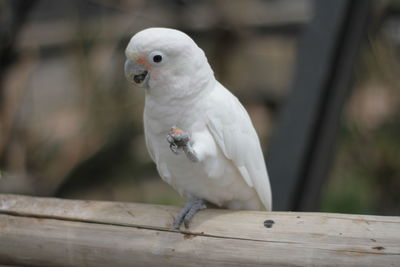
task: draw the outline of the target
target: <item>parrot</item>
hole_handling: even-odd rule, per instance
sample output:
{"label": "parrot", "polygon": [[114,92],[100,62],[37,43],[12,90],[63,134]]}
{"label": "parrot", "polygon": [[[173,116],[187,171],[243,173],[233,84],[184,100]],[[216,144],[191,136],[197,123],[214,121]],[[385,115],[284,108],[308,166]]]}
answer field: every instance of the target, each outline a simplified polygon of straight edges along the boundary
{"label": "parrot", "polygon": [[172,222],[172,227],[179,229],[183,223],[187,229],[192,218],[197,212],[213,205],[217,207],[235,210],[272,210],[272,194],[266,166],[259,139],[248,113],[236,97],[217,80],[204,52],[191,37],[181,31],[169,28],[154,27],[138,31],[130,40],[125,51],[126,59],[124,67],[125,76],[129,82],[145,91],[143,122],[146,146],[161,178],[178,192],[187,201]]}

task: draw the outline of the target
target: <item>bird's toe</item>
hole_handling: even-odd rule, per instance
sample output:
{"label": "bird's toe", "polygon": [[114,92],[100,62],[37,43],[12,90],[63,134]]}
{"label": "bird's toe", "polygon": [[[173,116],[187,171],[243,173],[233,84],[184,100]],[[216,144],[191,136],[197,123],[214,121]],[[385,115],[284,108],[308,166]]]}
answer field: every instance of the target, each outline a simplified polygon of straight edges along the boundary
{"label": "bird's toe", "polygon": [[181,224],[182,224],[182,218],[178,218],[177,216],[173,222],[172,226],[174,227],[172,228],[179,229]]}

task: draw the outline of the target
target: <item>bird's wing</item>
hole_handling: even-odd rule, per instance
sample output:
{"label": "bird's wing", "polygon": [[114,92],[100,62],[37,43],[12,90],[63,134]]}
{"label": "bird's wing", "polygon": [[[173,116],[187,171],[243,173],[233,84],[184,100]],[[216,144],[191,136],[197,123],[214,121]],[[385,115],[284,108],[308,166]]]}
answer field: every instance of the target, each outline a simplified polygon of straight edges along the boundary
{"label": "bird's wing", "polygon": [[216,89],[212,93],[208,101],[207,116],[208,121],[207,125],[214,138],[226,157],[232,161],[239,171],[243,178],[250,187],[254,187],[261,201],[268,211],[272,209],[272,198],[269,180],[259,140],[256,132],[252,124],[247,112],[235,96],[234,96],[226,89],[222,85],[218,84]]}

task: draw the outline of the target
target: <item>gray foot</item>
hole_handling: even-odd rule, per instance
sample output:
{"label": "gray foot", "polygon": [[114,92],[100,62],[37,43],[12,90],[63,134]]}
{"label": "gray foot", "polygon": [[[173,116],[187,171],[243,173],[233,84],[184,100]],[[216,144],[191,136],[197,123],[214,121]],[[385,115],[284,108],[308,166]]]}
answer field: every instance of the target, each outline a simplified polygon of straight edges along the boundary
{"label": "gray foot", "polygon": [[195,214],[199,211],[203,209],[206,209],[207,207],[204,200],[196,198],[191,198],[193,199],[188,200],[185,205],[179,213],[175,219],[173,223],[173,227],[176,229],[179,229],[183,221],[185,228],[188,228],[189,226],[190,221]]}
{"label": "gray foot", "polygon": [[198,159],[195,152],[192,147],[189,141],[190,141],[190,137],[188,133],[174,126],[175,127],[172,127],[168,135],[167,136],[167,140],[170,144],[170,148],[173,153],[178,154],[183,151],[189,160],[193,161],[194,162],[198,162]]}

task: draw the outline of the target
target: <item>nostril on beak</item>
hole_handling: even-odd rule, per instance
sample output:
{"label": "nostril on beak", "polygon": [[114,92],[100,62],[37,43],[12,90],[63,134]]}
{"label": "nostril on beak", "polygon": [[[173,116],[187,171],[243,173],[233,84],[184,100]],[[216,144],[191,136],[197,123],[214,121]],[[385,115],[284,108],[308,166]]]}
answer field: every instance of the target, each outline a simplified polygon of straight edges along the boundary
{"label": "nostril on beak", "polygon": [[144,71],[143,73],[136,75],[133,76],[133,78],[134,82],[138,84],[142,83],[145,79],[148,73],[148,71]]}

